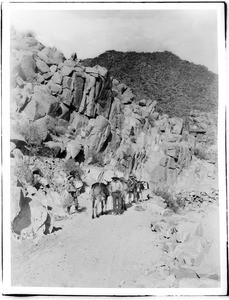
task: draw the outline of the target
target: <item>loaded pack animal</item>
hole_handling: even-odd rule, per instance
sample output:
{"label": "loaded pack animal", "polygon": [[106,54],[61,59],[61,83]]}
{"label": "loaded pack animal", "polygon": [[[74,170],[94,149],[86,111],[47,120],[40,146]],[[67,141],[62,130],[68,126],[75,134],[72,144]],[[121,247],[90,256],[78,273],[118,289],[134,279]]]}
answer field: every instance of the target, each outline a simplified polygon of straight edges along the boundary
{"label": "loaded pack animal", "polygon": [[137,181],[136,177],[133,175],[131,175],[128,180],[127,183],[126,201],[129,204],[133,202],[136,203],[143,200],[143,197],[142,192],[144,189],[148,189],[148,183],[144,181]]}
{"label": "loaded pack animal", "polygon": [[94,219],[96,215],[97,218],[98,216],[98,204],[101,203],[101,215],[103,215],[104,213],[104,207],[105,209],[105,213],[107,212],[107,199],[110,194],[108,188],[108,187],[106,184],[98,182],[95,182],[91,187],[92,205],[92,219]]}
{"label": "loaded pack animal", "polygon": [[127,183],[126,200],[128,204],[129,202],[129,204],[136,201],[136,186],[137,182],[134,176],[132,175],[131,175],[128,180]]}
{"label": "loaded pack animal", "polygon": [[140,202],[138,201],[143,201],[142,189],[143,190],[144,190],[144,186],[142,182],[141,181],[137,181],[136,185],[135,189],[136,187],[136,203]]}

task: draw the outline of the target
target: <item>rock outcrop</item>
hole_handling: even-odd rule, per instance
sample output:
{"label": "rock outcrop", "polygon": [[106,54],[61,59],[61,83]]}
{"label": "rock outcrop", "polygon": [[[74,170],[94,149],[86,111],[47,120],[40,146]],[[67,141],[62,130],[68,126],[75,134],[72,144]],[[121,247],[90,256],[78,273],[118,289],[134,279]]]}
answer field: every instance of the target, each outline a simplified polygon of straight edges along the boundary
{"label": "rock outcrop", "polygon": [[[171,118],[166,114],[159,114],[156,110],[157,102],[144,98],[137,102],[131,88],[111,77],[107,69],[98,65],[91,67],[83,67],[74,54],[70,59],[66,59],[62,53],[54,48],[45,47],[35,40],[29,40],[26,36],[19,41],[15,36],[11,51],[11,118],[12,122],[11,141],[14,145],[11,151],[13,161],[19,156],[22,161],[26,161],[29,154],[45,157],[52,157],[58,161],[73,159],[73,167],[80,163],[82,168],[86,165],[96,163],[103,166],[107,165],[127,178],[132,172],[139,179],[149,182],[151,188],[157,185],[173,185],[185,169],[189,168],[194,151],[195,143],[195,136],[190,135],[182,118],[175,117]],[[55,176],[53,189],[60,195],[61,179],[57,177],[61,172],[61,167]],[[192,112],[190,122],[204,123],[203,119]],[[32,172],[31,167],[27,164],[28,173]],[[23,184],[33,184],[25,179]],[[49,177],[46,169],[44,177]],[[43,164],[48,165],[47,160]],[[19,155],[16,151],[20,151]]]}

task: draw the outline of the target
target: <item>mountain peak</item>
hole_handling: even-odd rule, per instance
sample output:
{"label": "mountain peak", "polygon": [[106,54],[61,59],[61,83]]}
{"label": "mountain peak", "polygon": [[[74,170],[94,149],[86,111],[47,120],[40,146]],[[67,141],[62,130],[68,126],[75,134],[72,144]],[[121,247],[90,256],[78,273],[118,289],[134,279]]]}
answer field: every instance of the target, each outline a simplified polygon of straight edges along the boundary
{"label": "mountain peak", "polygon": [[218,103],[217,92],[218,76],[208,70],[205,66],[199,65],[183,60],[173,53],[169,51],[157,52],[136,52],[134,51],[124,52],[113,50],[108,50],[95,58],[83,60],[83,65],[92,66],[98,64],[107,68],[113,77],[131,87],[136,96],[136,100],[147,99],[158,100],[158,109],[172,116],[176,115],[182,117],[188,115],[190,111],[196,109],[207,112],[216,112]]}

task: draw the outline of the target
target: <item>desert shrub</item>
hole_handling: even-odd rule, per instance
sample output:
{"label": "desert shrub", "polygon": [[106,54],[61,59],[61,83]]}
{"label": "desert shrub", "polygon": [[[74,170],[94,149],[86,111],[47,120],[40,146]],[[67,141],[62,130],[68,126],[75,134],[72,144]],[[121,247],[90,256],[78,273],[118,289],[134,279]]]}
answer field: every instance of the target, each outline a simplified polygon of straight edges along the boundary
{"label": "desert shrub", "polygon": [[77,166],[76,163],[74,159],[68,159],[64,164],[63,168],[64,172],[68,175],[70,175],[70,174],[75,176],[76,178],[81,179],[83,175],[83,171],[78,164]]}
{"label": "desert shrub", "polygon": [[90,151],[88,156],[90,159],[90,164],[93,164],[99,167],[104,167],[104,154],[102,153],[97,153],[94,151]]}
{"label": "desert shrub", "polygon": [[149,123],[151,127],[154,127],[155,125],[155,120],[153,116],[151,115],[150,114],[147,118]]}
{"label": "desert shrub", "polygon": [[23,124],[18,124],[17,131],[21,134],[22,134],[26,141],[28,145],[28,146],[32,147],[41,145],[42,141],[42,135],[40,131],[39,130],[38,126],[37,126],[34,124],[25,123]]}
{"label": "desert shrub", "polygon": [[55,149],[53,149],[43,146],[39,147],[38,147],[34,149],[35,154],[38,156],[42,156],[51,158],[53,157],[57,157],[55,156],[59,153],[56,153]]}
{"label": "desert shrub", "polygon": [[194,154],[198,159],[207,160],[208,160],[209,156],[207,152],[206,151],[206,150],[199,148],[195,148],[194,150]]}
{"label": "desert shrub", "polygon": [[178,212],[180,208],[184,208],[185,204],[185,200],[179,195],[175,195],[168,191],[168,188],[158,188],[154,190],[154,194],[161,197],[162,198],[166,204],[166,208],[172,209],[176,214]]}
{"label": "desert shrub", "polygon": [[20,182],[23,187],[27,187],[28,185],[32,185],[33,183],[34,177],[32,171],[30,167],[30,162],[28,158],[21,161],[17,161],[14,168],[14,174],[19,182]]}
{"label": "desert shrub", "polygon": [[67,130],[66,127],[59,125],[58,124],[55,128],[55,134],[58,136],[64,135],[65,134]]}
{"label": "desert shrub", "polygon": [[43,147],[42,144],[43,140],[46,138],[47,132],[45,132],[35,124],[31,123],[25,123],[23,124],[18,124],[17,128],[17,132],[21,134],[24,138],[27,144],[27,148],[29,152],[29,155],[42,155],[41,153],[39,154],[39,152],[41,152]]}
{"label": "desert shrub", "polygon": [[29,30],[24,33],[26,37],[30,37],[35,38],[35,33],[33,31]]}

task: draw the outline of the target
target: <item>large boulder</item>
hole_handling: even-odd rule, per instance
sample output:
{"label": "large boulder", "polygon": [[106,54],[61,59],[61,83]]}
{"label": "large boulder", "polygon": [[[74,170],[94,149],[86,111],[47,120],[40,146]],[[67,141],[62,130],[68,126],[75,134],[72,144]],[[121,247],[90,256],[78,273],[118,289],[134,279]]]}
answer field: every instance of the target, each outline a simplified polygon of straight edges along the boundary
{"label": "large boulder", "polygon": [[45,80],[43,76],[39,73],[37,73],[37,77],[36,78],[37,82],[42,84],[43,82],[44,84],[44,80]]}
{"label": "large boulder", "polygon": [[38,70],[42,73],[46,73],[50,72],[50,69],[47,64],[43,61],[39,59],[37,59],[36,64]]}
{"label": "large boulder", "polygon": [[111,80],[109,76],[105,77],[107,78],[100,77],[97,79],[95,89],[95,98],[98,103],[96,110],[96,111],[98,115],[102,115],[106,118],[110,117],[109,116],[111,106],[112,102],[112,94],[111,87],[112,89],[112,84]]}
{"label": "large boulder", "polygon": [[71,140],[67,143],[66,148],[67,155],[66,156],[66,160],[72,158],[74,159],[79,153],[82,148],[82,143],[77,139],[73,140]]}
{"label": "large boulder", "polygon": [[21,209],[19,213],[14,219],[12,223],[12,228],[13,232],[24,237],[26,236],[24,236],[26,232],[30,232],[34,238],[34,236],[39,236],[39,237],[49,230],[49,229],[51,225],[51,219],[49,214],[45,207],[43,206],[39,200],[30,198],[31,197],[24,197],[23,201],[21,204]]}
{"label": "large boulder", "polygon": [[116,98],[114,98],[114,101],[112,103],[111,109],[110,111],[109,120],[112,127],[113,128],[117,129],[121,129],[121,103],[120,99]]}
{"label": "large boulder", "polygon": [[49,47],[46,47],[41,50],[40,55],[42,55],[43,59],[47,57],[48,59],[48,64],[58,65],[59,64],[64,60],[64,56],[62,52]]}
{"label": "large boulder", "polygon": [[85,72],[91,74],[93,76],[97,77],[99,75],[105,78],[106,76],[107,78],[108,70],[104,67],[102,67],[98,65],[97,65],[93,67],[87,67],[85,68]]}
{"label": "large boulder", "polygon": [[86,143],[89,149],[90,150],[96,152],[94,153],[98,153],[102,148],[107,139],[110,134],[111,130],[111,128],[110,124],[108,120],[102,116],[98,116],[95,120],[91,119],[88,126],[91,127],[90,133],[87,139]]}
{"label": "large boulder", "polygon": [[187,168],[186,169],[190,166],[190,165],[192,158],[192,149],[189,143],[184,141],[181,141],[179,145],[180,150],[179,152],[178,159],[178,163],[181,169]]}
{"label": "large boulder", "polygon": [[184,123],[182,118],[174,117],[175,118],[171,118],[168,120],[171,126],[171,132],[174,134],[181,134],[182,132],[183,127],[183,123]]}
{"label": "large boulder", "polygon": [[88,125],[88,121],[89,121],[87,117],[76,112],[73,112],[72,116],[72,120],[70,124],[69,125],[69,129],[73,129],[76,130],[80,128],[85,127]]}
{"label": "large boulder", "polygon": [[68,76],[64,76],[63,78],[63,82],[62,84],[63,88],[68,88],[66,89],[72,90],[73,88],[73,82],[72,78]]}
{"label": "large boulder", "polygon": [[29,120],[34,121],[45,116],[46,114],[45,108],[43,107],[42,103],[39,102],[34,100],[31,100],[25,108],[23,112],[23,114],[25,114]]}
{"label": "large boulder", "polygon": [[20,68],[20,63],[18,59],[11,53],[10,60],[10,82],[12,87],[17,85],[16,80],[17,76],[19,76]]}
{"label": "large boulder", "polygon": [[53,60],[48,57],[44,52],[45,51],[40,51],[36,54],[38,54],[39,58],[43,61],[48,65],[50,66],[53,65],[54,61],[53,63]]}
{"label": "large boulder", "polygon": [[54,74],[50,71],[46,72],[48,73],[43,73],[42,76],[45,80],[49,80],[53,75]]}
{"label": "large boulder", "polygon": [[124,174],[130,174],[130,173],[134,166],[136,162],[134,159],[136,151],[137,150],[132,147],[131,148],[131,144],[128,145],[128,144],[121,143],[120,147],[119,147],[115,153],[116,162],[115,167],[117,169],[123,173]]}
{"label": "large boulder", "polygon": [[122,100],[123,104],[128,104],[132,103],[132,102],[135,97],[135,96],[132,92],[130,88],[127,88],[123,94],[122,95]]}
{"label": "large boulder", "polygon": [[39,134],[40,138],[44,141],[47,137],[49,131],[50,132],[54,131],[55,127],[55,121],[51,116],[47,115],[46,116],[35,121],[34,121],[33,125],[37,127]]}
{"label": "large boulder", "polygon": [[61,72],[62,76],[70,76],[74,70],[74,67],[70,67],[65,65],[61,68]]}
{"label": "large boulder", "polygon": [[20,211],[21,207],[21,203],[24,197],[23,191],[21,187],[16,185],[16,182],[13,183],[15,184],[11,184],[11,190],[10,188],[11,196],[11,221],[13,221],[16,216],[17,216]]}
{"label": "large boulder", "polygon": [[59,72],[55,72],[52,77],[52,81],[57,84],[60,85],[62,82],[62,76]]}
{"label": "large boulder", "polygon": [[50,80],[47,85],[47,87],[50,91],[50,93],[54,95],[59,94],[62,92],[62,86],[58,84],[57,84],[51,80]]}
{"label": "large boulder", "polygon": [[71,91],[67,88],[64,88],[61,95],[59,97],[62,103],[67,104],[65,105],[70,106],[72,102],[72,95]]}
{"label": "large boulder", "polygon": [[32,54],[26,54],[28,55],[24,55],[21,61],[20,76],[23,80],[31,82],[32,81],[33,81],[36,75],[35,70],[36,72],[36,63]]}
{"label": "large boulder", "polygon": [[122,94],[127,90],[127,86],[123,83],[121,83],[117,85],[117,90]]}
{"label": "large boulder", "polygon": [[85,74],[86,79],[85,83],[82,100],[79,108],[79,112],[84,114],[89,117],[94,117],[95,115],[95,101],[94,101],[96,82],[96,78],[86,73]]}
{"label": "large boulder", "polygon": [[167,133],[163,133],[160,138],[161,142],[167,142],[171,143],[180,142],[182,140],[182,136],[177,134]]}
{"label": "large boulder", "polygon": [[34,88],[34,93],[31,100],[41,104],[45,111],[45,113],[51,116],[55,117],[58,109],[59,107],[59,102],[56,97],[53,96],[48,93],[46,89],[38,86]]}
{"label": "large boulder", "polygon": [[74,88],[73,95],[73,100],[72,104],[75,106],[76,110],[79,110],[79,106],[80,107],[83,95],[84,86],[85,80],[83,77],[76,75],[78,74],[73,74],[73,90]]}

